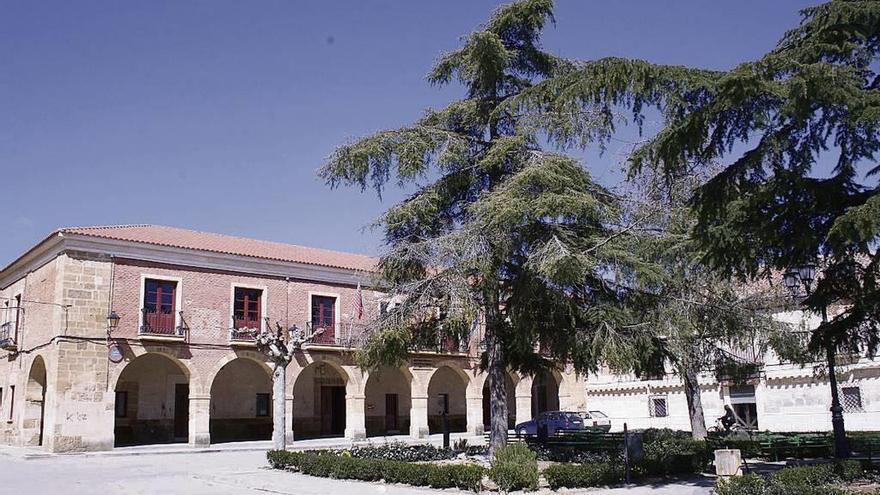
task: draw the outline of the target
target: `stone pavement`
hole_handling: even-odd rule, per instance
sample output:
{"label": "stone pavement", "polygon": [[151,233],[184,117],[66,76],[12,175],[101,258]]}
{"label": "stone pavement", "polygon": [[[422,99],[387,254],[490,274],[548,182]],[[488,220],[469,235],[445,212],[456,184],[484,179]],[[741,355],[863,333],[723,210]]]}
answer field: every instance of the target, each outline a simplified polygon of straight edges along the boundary
{"label": "stone pavement", "polygon": [[[229,452],[264,452],[272,448],[271,440],[214,444],[206,447],[193,447],[185,443],[169,444],[160,444],[126,447],[118,447],[108,451],[54,454],[37,447],[9,447],[0,445],[0,456],[8,456],[29,459],[72,456],[85,457],[109,457],[206,453]],[[414,439],[407,435],[391,436],[381,436],[355,441],[343,438],[321,438],[305,440],[298,440],[288,444],[288,450],[298,450],[350,448],[354,445],[379,445],[392,442],[400,442],[412,444],[430,443],[437,446],[442,446],[442,434],[431,435],[426,439]],[[450,440],[451,444],[460,439],[466,439],[469,445],[484,445],[485,437],[468,435],[464,433],[453,433]]]}
{"label": "stone pavement", "polygon": [[[0,495],[57,493],[68,495],[91,494],[121,494],[125,495],[176,494],[201,495],[236,494],[327,495],[342,493],[349,495],[401,495],[459,493],[455,490],[435,490],[394,485],[325,479],[272,470],[267,467],[264,450],[229,449],[216,452],[178,452],[173,455],[120,455],[106,456],[84,455],[61,455],[34,457],[11,455],[9,448],[0,452],[0,470],[4,474],[0,486]],[[593,495],[617,494],[636,495],[706,495],[710,494],[711,480],[604,490],[565,491],[566,494],[583,493]],[[544,489],[542,493],[554,493]]]}

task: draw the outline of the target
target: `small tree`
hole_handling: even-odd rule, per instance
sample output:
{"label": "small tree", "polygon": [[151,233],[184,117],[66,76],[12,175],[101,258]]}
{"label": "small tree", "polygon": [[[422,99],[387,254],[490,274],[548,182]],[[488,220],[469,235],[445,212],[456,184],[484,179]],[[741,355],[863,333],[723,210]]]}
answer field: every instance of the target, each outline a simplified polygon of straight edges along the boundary
{"label": "small tree", "polygon": [[657,266],[661,276],[639,287],[645,300],[639,315],[642,331],[650,337],[650,345],[631,351],[636,360],[633,364],[636,373],[654,375],[664,373],[666,363],[671,364],[676,374],[682,379],[693,438],[704,439],[707,431],[700,390],[699,373],[711,371],[718,373],[719,357],[749,354],[748,358],[760,358],[771,343],[783,340],[779,333],[787,329],[771,316],[783,303],[778,290],[760,285],[747,286],[718,275],[701,262],[701,250],[691,235],[695,220],[687,205],[694,192],[705,180],[704,175],[687,175],[668,179],[644,173],[629,182],[630,192],[627,197],[627,216],[637,222],[641,235],[630,236],[632,250]]}
{"label": "small tree", "polygon": [[286,381],[286,370],[295,352],[301,348],[302,344],[324,331],[320,329],[307,335],[301,333],[295,324],[286,333],[279,323],[276,323],[276,329],[275,333],[266,331],[255,334],[255,342],[258,350],[270,358],[273,365],[273,432],[272,436],[273,448],[277,450],[286,450],[286,433],[285,429],[286,421],[285,401]]}

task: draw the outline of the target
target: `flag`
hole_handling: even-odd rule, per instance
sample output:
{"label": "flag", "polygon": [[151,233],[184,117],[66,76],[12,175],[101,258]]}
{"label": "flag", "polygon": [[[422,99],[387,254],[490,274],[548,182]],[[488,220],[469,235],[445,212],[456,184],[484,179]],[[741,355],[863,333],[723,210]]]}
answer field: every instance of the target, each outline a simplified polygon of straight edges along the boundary
{"label": "flag", "polygon": [[363,302],[363,295],[360,283],[358,283],[356,295],[353,307],[353,312],[359,320],[362,318],[364,305]]}

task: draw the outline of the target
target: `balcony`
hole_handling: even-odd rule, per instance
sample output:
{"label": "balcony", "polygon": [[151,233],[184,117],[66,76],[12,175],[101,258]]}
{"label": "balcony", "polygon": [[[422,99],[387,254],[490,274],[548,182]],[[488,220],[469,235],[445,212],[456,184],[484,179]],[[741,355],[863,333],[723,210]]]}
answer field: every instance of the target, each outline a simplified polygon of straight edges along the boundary
{"label": "balcony", "polygon": [[0,349],[14,352],[18,350],[17,343],[21,318],[24,309],[20,307],[8,307],[3,309],[2,314],[0,314],[0,321],[4,321],[0,326]]}
{"label": "balcony", "polygon": [[723,348],[719,346],[715,350],[715,375],[719,383],[726,385],[748,384],[753,383],[760,378],[763,367],[763,357],[753,348],[742,347],[734,348],[727,346]]}
{"label": "balcony", "polygon": [[464,337],[445,335],[440,335],[435,331],[424,331],[416,333],[414,331],[413,340],[410,349],[414,352],[426,352],[444,354],[466,354],[469,350],[468,339]]}
{"label": "balcony", "polygon": [[[229,341],[230,345],[252,347],[256,345],[255,340],[257,335],[262,331],[263,323],[259,320],[248,319],[241,315],[232,315],[232,326],[229,330]],[[269,322],[267,317],[266,322],[266,326],[268,329]]]}
{"label": "balcony", "polygon": [[[185,339],[186,329],[186,325],[184,324],[183,311],[173,312],[158,312],[141,309],[142,323],[138,331],[139,338],[149,340],[181,340]],[[181,324],[178,324],[178,317]]]}
{"label": "balcony", "polygon": [[18,350],[16,339],[15,322],[7,322],[0,325],[0,349],[14,352]]}
{"label": "balcony", "polygon": [[304,343],[304,347],[330,347],[342,349],[361,348],[365,342],[367,325],[362,323],[336,323],[328,325],[316,325],[310,322],[305,325],[305,335],[315,334]]}

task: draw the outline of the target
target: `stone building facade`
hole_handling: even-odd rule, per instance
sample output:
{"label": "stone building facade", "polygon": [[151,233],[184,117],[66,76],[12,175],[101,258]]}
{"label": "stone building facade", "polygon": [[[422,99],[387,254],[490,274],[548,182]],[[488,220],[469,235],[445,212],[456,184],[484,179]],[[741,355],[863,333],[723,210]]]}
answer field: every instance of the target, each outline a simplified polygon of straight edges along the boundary
{"label": "stone building facade", "polygon": [[[355,439],[369,436],[403,434],[419,438],[439,430],[444,410],[453,429],[480,435],[486,420],[486,376],[478,370],[479,327],[465,341],[413,352],[404,367],[367,372],[354,365],[352,352],[366,324],[380,313],[385,297],[369,287],[375,260],[364,256],[152,225],[64,228],[53,233],[0,271],[0,444],[39,445],[54,452],[104,450],[117,446],[149,443],[186,442],[196,445],[271,437],[272,391],[269,363],[254,347],[251,333],[277,327],[324,330],[298,353],[289,368],[285,395],[288,436],[293,439],[335,435]],[[586,383],[582,377],[562,368],[539,378],[508,373],[510,422],[527,421],[537,410],[586,409]],[[119,315],[118,326],[109,334],[108,314]],[[360,318],[355,302],[363,300]]]}

